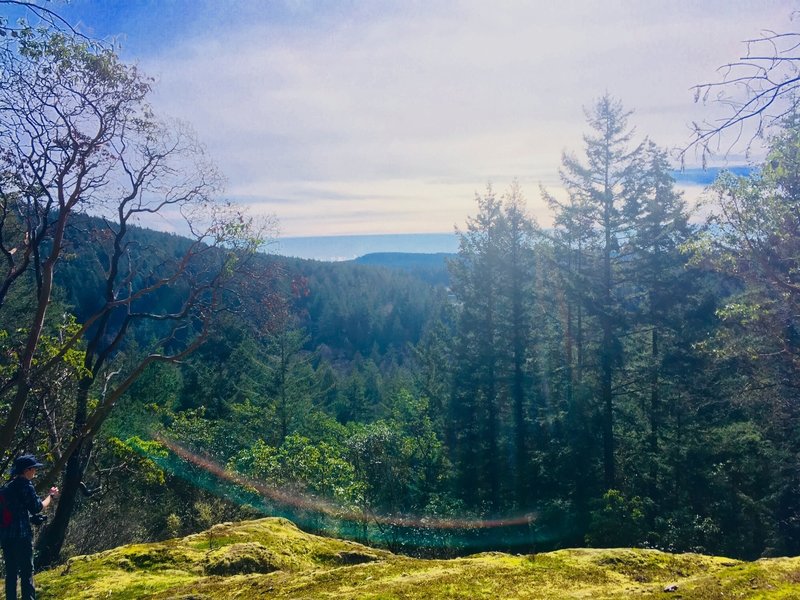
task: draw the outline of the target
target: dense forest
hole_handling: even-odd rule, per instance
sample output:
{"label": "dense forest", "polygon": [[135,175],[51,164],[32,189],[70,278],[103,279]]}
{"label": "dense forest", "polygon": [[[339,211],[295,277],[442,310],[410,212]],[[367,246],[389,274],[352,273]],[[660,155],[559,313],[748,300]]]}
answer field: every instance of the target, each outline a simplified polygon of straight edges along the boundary
{"label": "dense forest", "polygon": [[[210,208],[217,181],[188,132],[163,126],[145,104],[150,83],[112,54],[58,32],[21,27],[3,43],[0,100],[0,244],[5,268],[0,295],[0,384],[4,464],[21,451],[37,452],[52,465],[40,485],[61,482],[65,495],[37,540],[42,564],[123,543],[186,534],[216,522],[268,513],[290,516],[303,526],[422,555],[445,555],[483,548],[540,550],[572,546],[637,546],[747,558],[800,553],[800,443],[798,421],[800,262],[800,117],[791,112],[772,133],[767,158],[745,175],[722,172],[693,214],[676,188],[667,151],[633,133],[632,114],[608,94],[588,106],[584,147],[562,157],[563,198],[542,190],[555,224],[543,229],[530,218],[521,186],[477,194],[474,214],[458,235],[458,255],[406,261],[388,255],[345,264],[282,258],[259,252],[265,231],[234,207]],[[186,237],[137,227],[139,216],[173,209],[188,222]]]}
{"label": "dense forest", "polygon": [[[197,464],[158,468],[165,446],[151,441],[160,435],[247,478],[314,498],[324,498],[379,524],[384,517],[398,517],[398,524],[362,534],[410,550],[434,546],[539,547],[640,545],[747,557],[798,552],[795,418],[792,401],[796,350],[792,302],[796,216],[791,201],[798,166],[800,129],[788,121],[764,166],[747,177],[723,174],[713,186],[708,225],[693,224],[673,184],[666,155],[649,141],[630,148],[626,114],[618,102],[603,97],[595,107],[584,157],[566,156],[562,176],[571,193],[567,203],[549,197],[557,225],[542,231],[527,216],[518,186],[498,197],[491,188],[477,198],[476,215],[459,235],[461,251],[448,262],[449,288],[426,282],[431,273],[364,265],[259,257],[272,277],[270,324],[260,331],[244,314],[220,318],[208,340],[180,364],[154,365],[143,373],[108,420],[84,478],[102,493],[80,501],[77,530],[97,531],[111,511],[135,530],[185,532],[206,520],[229,516],[237,504],[220,504],[229,481],[205,482],[209,495],[202,503],[185,500],[199,476]],[[92,284],[87,275],[102,258],[93,247],[78,243],[57,278],[62,301],[80,323],[91,314],[103,281]],[[403,524],[402,515],[443,519],[474,519],[476,535]],[[290,501],[282,509],[311,527],[349,531],[333,518],[296,510]],[[478,522],[525,514],[524,526],[483,530]],[[133,468],[144,503],[130,508],[123,482]],[[140,230],[151,248],[186,244],[182,238]],[[159,334],[144,326],[128,342],[142,348]],[[89,219],[84,228],[100,228],[100,222]]]}

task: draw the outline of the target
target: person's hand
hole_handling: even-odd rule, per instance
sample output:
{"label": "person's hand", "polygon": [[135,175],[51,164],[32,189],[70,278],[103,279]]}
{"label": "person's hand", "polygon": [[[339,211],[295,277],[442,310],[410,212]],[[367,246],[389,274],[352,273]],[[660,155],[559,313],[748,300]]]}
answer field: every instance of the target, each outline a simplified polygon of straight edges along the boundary
{"label": "person's hand", "polygon": [[49,495],[55,498],[57,498],[58,497],[60,493],[58,488],[54,486],[55,487],[51,487],[49,491]]}

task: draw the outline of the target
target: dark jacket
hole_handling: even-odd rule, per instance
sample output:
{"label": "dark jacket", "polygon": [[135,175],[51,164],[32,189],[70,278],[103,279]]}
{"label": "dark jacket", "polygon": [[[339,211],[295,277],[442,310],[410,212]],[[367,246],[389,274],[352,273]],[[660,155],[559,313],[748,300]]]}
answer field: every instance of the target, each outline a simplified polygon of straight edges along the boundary
{"label": "dark jacket", "polygon": [[15,538],[28,539],[32,538],[32,532],[29,515],[39,513],[43,507],[41,499],[37,495],[35,489],[31,481],[23,477],[19,476],[11,480],[6,486],[6,497],[13,516],[11,524],[3,533],[5,538]]}

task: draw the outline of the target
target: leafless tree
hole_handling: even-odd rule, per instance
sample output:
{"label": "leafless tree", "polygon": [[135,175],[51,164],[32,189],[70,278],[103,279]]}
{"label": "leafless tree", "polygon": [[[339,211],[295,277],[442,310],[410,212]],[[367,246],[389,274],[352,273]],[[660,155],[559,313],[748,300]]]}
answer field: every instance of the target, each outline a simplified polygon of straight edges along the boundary
{"label": "leafless tree", "polygon": [[721,107],[722,111],[717,118],[691,123],[692,137],[690,144],[680,150],[679,157],[683,163],[690,150],[699,153],[704,167],[712,155],[726,155],[743,143],[747,153],[776,125],[797,108],[800,83],[800,33],[790,32],[779,33],[767,30],[761,36],[745,41],[745,54],[737,60],[724,65],[717,70],[721,77],[716,81],[703,83],[693,87],[695,102]]}
{"label": "leafless tree", "polygon": [[44,26],[57,30],[64,31],[83,38],[87,42],[98,43],[81,34],[78,30],[55,10],[47,5],[51,0],[42,0],[41,2],[21,0],[0,0],[0,6],[19,9],[27,16],[19,22],[12,22],[4,15],[0,15],[0,37],[13,36],[25,30],[32,19]]}

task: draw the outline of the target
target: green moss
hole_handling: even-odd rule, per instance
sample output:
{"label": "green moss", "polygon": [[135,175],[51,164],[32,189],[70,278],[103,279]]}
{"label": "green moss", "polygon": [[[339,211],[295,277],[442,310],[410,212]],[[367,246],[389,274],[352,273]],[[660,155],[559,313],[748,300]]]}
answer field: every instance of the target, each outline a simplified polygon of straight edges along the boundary
{"label": "green moss", "polygon": [[209,575],[221,575],[226,576],[239,574],[268,573],[278,570],[277,562],[273,553],[258,542],[246,542],[227,546],[217,551],[209,553],[204,562],[204,572]]}
{"label": "green moss", "polygon": [[683,597],[687,599],[710,600],[733,598],[748,598],[793,599],[800,598],[800,558],[780,558],[776,559],[765,559],[749,563],[737,563],[723,569],[711,576],[696,578],[680,588]]}
{"label": "green moss", "polygon": [[[155,544],[125,546],[92,556],[76,557],[62,567],[36,576],[41,598],[78,599],[171,599],[196,600],[277,598],[282,599],[388,600],[393,599],[497,599],[541,600],[580,598],[604,599],[651,598],[694,600],[800,598],[800,559],[771,559],[748,563],[693,554],[674,555],[651,550],[629,549],[574,549],[527,556],[487,553],[451,560],[417,560],[349,542],[306,534],[285,519],[262,519],[254,521],[221,524],[202,534]],[[669,585],[677,585],[677,592],[664,592]]]}
{"label": "green moss", "polygon": [[626,576],[637,582],[645,582],[668,581],[676,579],[682,579],[704,573],[718,566],[722,563],[731,564],[727,559],[717,559],[695,554],[688,554],[674,555],[653,550],[633,549],[618,549],[612,551],[604,550],[595,558],[591,559],[594,563],[606,569]]}

